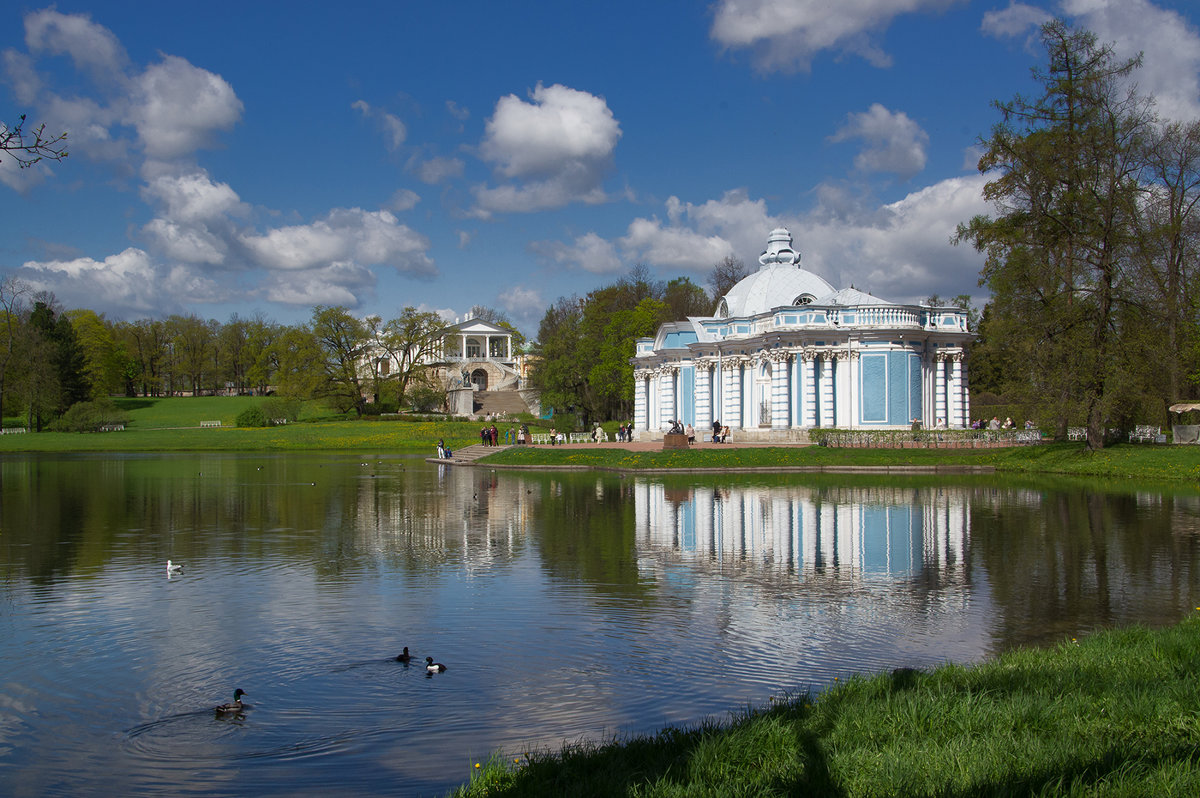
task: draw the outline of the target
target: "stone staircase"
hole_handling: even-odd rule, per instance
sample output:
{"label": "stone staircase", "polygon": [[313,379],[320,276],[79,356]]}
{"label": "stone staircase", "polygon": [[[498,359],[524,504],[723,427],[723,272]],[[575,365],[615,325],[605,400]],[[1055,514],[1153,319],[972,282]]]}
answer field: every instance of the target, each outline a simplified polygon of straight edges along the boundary
{"label": "stone staircase", "polygon": [[[475,444],[453,451],[453,458],[449,462],[472,462],[481,458],[487,455],[502,451],[510,447],[506,445],[488,446],[481,444]],[[435,457],[432,462],[448,462],[446,461],[437,461]]]}
{"label": "stone staircase", "polygon": [[477,391],[474,395],[474,410],[477,415],[506,415],[513,416],[531,411],[518,391]]}

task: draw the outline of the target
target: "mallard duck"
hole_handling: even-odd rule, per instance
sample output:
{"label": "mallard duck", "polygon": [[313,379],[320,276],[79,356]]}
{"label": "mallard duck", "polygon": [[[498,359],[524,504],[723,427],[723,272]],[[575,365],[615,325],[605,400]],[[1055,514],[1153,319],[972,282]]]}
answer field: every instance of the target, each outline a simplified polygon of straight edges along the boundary
{"label": "mallard duck", "polygon": [[443,664],[434,662],[432,657],[426,657],[426,670],[430,673],[435,673],[444,672],[447,667]]}
{"label": "mallard duck", "polygon": [[182,564],[173,564],[169,558],[166,564],[166,568],[168,573],[176,573],[182,571],[183,567]]}
{"label": "mallard duck", "polygon": [[407,664],[411,661],[411,656],[408,647],[406,646],[401,654],[397,655],[395,659],[400,662]]}
{"label": "mallard duck", "polygon": [[234,702],[215,707],[215,711],[217,715],[239,713],[243,711],[244,707],[241,697],[246,694],[244,690],[239,688],[234,691]]}

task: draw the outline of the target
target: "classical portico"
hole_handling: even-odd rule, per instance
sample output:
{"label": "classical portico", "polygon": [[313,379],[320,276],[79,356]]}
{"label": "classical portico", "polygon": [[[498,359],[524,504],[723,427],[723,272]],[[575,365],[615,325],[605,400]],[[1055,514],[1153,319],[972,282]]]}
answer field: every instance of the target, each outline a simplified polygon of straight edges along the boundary
{"label": "classical portico", "polygon": [[838,290],[815,274],[799,268],[800,257],[786,229],[772,231],[758,271],[739,282],[719,301],[716,315],[663,324],[654,338],[639,339],[634,359],[635,429],[655,437],[676,418],[705,431],[717,420],[746,437],[773,440],[801,439],[807,429],[822,427],[880,429],[909,427],[915,418],[925,426],[969,427],[966,347],[972,338],[964,308],[893,304],[853,288]]}

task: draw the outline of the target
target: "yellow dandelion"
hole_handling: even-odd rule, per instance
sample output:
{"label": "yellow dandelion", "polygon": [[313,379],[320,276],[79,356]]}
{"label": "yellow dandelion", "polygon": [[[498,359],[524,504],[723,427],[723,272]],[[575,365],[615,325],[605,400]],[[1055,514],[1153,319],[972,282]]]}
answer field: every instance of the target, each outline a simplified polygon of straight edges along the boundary
{"label": "yellow dandelion", "polygon": [[480,768],[481,766],[481,764],[477,762],[474,765],[475,768]]}

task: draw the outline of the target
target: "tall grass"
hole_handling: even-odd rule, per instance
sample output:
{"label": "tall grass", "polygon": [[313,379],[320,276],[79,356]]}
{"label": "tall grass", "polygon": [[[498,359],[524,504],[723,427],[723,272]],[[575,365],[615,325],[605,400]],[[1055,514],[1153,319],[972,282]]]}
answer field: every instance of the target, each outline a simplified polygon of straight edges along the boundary
{"label": "tall grass", "polygon": [[570,743],[557,752],[533,751],[499,754],[474,769],[470,783],[453,793],[457,796],[769,796],[1198,795],[1200,786],[1200,617],[1194,615],[1175,627],[1154,631],[1139,627],[1106,632],[1044,650],[1017,650],[975,667],[947,665],[928,673],[908,670],[850,680],[820,694],[786,698],[766,708],[738,713],[725,722],[706,721],[688,729],[668,728],[654,735],[597,743]]}

